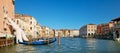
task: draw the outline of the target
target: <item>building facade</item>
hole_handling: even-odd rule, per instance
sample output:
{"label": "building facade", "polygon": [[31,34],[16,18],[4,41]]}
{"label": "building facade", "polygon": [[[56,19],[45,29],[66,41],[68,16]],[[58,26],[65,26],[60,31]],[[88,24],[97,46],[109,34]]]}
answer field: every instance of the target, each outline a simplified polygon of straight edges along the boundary
{"label": "building facade", "polygon": [[[8,36],[11,36],[12,32],[11,30],[12,30],[11,26],[6,24],[8,23],[8,19],[7,21],[6,18],[14,18],[14,0],[0,0],[0,24],[1,22],[0,29],[0,33],[3,34],[8,34]],[[0,35],[1,37],[5,35]]]}
{"label": "building facade", "polygon": [[12,31],[13,31],[12,26],[8,24],[8,22],[7,18],[9,18],[13,19],[14,17],[14,0],[0,0],[0,39],[2,39],[0,42],[0,47],[10,45],[14,43],[14,40],[11,38],[13,38]]}
{"label": "building facade", "polygon": [[80,28],[79,33],[80,31],[79,35],[80,33],[80,37],[94,37],[95,33],[96,35],[97,26],[94,24],[88,24]]}
{"label": "building facade", "polygon": [[58,35],[57,33],[59,32],[56,30],[54,30],[48,27],[44,26],[42,26],[42,37],[45,38],[52,38]]}
{"label": "building facade", "polygon": [[75,29],[71,30],[70,31],[70,37],[78,37],[79,35],[79,30]]}
{"label": "building facade", "polygon": [[15,21],[17,25],[19,25],[20,28],[23,29],[27,37],[29,37],[31,39],[43,37],[41,35],[42,32],[41,29],[42,31],[41,27],[34,18],[34,17],[28,15],[22,14],[15,14]]}
{"label": "building facade", "polygon": [[68,29],[60,29],[61,33],[61,37],[69,37],[70,35],[70,30]]}
{"label": "building facade", "polygon": [[119,40],[120,42],[120,17],[116,18],[112,20],[114,24],[113,30],[114,28],[113,33],[113,39],[115,40]]}
{"label": "building facade", "polygon": [[106,23],[97,25],[97,35],[108,35],[113,32],[113,26],[114,26],[113,22],[108,22],[110,23]]}

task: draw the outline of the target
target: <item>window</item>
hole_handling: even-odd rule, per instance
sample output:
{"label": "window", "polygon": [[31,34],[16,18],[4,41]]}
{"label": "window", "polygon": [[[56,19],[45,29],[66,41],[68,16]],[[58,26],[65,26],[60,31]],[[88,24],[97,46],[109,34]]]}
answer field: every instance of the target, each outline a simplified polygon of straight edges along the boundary
{"label": "window", "polygon": [[8,14],[8,11],[6,11],[6,14]]}
{"label": "window", "polygon": [[93,29],[90,30],[93,31]]}
{"label": "window", "polygon": [[3,24],[5,24],[5,21],[3,21]]}
{"label": "window", "polygon": [[16,21],[14,20],[13,20],[14,22]]}
{"label": "window", "polygon": [[94,35],[92,32],[91,35]]}
{"label": "window", "polygon": [[5,13],[5,7],[3,5],[3,13]]}
{"label": "window", "polygon": [[4,31],[7,31],[7,28],[4,28]]}
{"label": "window", "polygon": [[6,20],[6,17],[4,17],[4,20]]}
{"label": "window", "polygon": [[88,36],[90,36],[90,33],[88,33]]}
{"label": "window", "polygon": [[93,26],[90,27],[93,28]]}
{"label": "window", "polygon": [[87,27],[90,28],[90,26]]}
{"label": "window", "polygon": [[8,10],[7,12],[6,9],[3,5],[3,12],[4,14],[8,14]]}
{"label": "window", "polygon": [[96,28],[96,26],[93,27]]}
{"label": "window", "polygon": [[32,16],[30,19],[32,20]]}
{"label": "window", "polygon": [[30,27],[30,30],[32,30],[32,27]]}

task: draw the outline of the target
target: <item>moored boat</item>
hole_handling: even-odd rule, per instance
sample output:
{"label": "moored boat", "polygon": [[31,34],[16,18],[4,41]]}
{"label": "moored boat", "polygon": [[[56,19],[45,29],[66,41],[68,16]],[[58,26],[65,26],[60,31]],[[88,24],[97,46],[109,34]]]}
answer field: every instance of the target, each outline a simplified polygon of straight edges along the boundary
{"label": "moored boat", "polygon": [[31,45],[45,45],[53,43],[56,41],[56,38],[52,38],[48,39],[45,39],[47,40],[43,39],[32,41],[25,41],[21,42],[18,40],[19,45],[20,44]]}

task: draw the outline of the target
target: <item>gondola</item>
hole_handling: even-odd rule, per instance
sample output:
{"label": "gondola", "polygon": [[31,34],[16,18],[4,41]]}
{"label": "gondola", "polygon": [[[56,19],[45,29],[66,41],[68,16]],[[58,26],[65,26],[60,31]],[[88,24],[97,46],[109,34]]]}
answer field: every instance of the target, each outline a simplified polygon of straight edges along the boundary
{"label": "gondola", "polygon": [[41,39],[33,41],[25,41],[21,42],[18,40],[19,45],[20,44],[31,45],[45,45],[53,43],[56,41],[56,38],[51,38],[49,39]]}

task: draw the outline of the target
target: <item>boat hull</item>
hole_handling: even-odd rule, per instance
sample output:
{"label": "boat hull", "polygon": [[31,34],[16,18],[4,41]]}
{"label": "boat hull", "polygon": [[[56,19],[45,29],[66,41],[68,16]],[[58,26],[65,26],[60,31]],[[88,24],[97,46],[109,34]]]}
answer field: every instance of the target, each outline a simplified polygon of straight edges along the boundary
{"label": "boat hull", "polygon": [[45,45],[53,43],[56,41],[56,38],[52,39],[51,39],[47,41],[45,40],[38,40],[30,42],[29,41],[19,42],[18,40],[19,44],[32,45]]}

